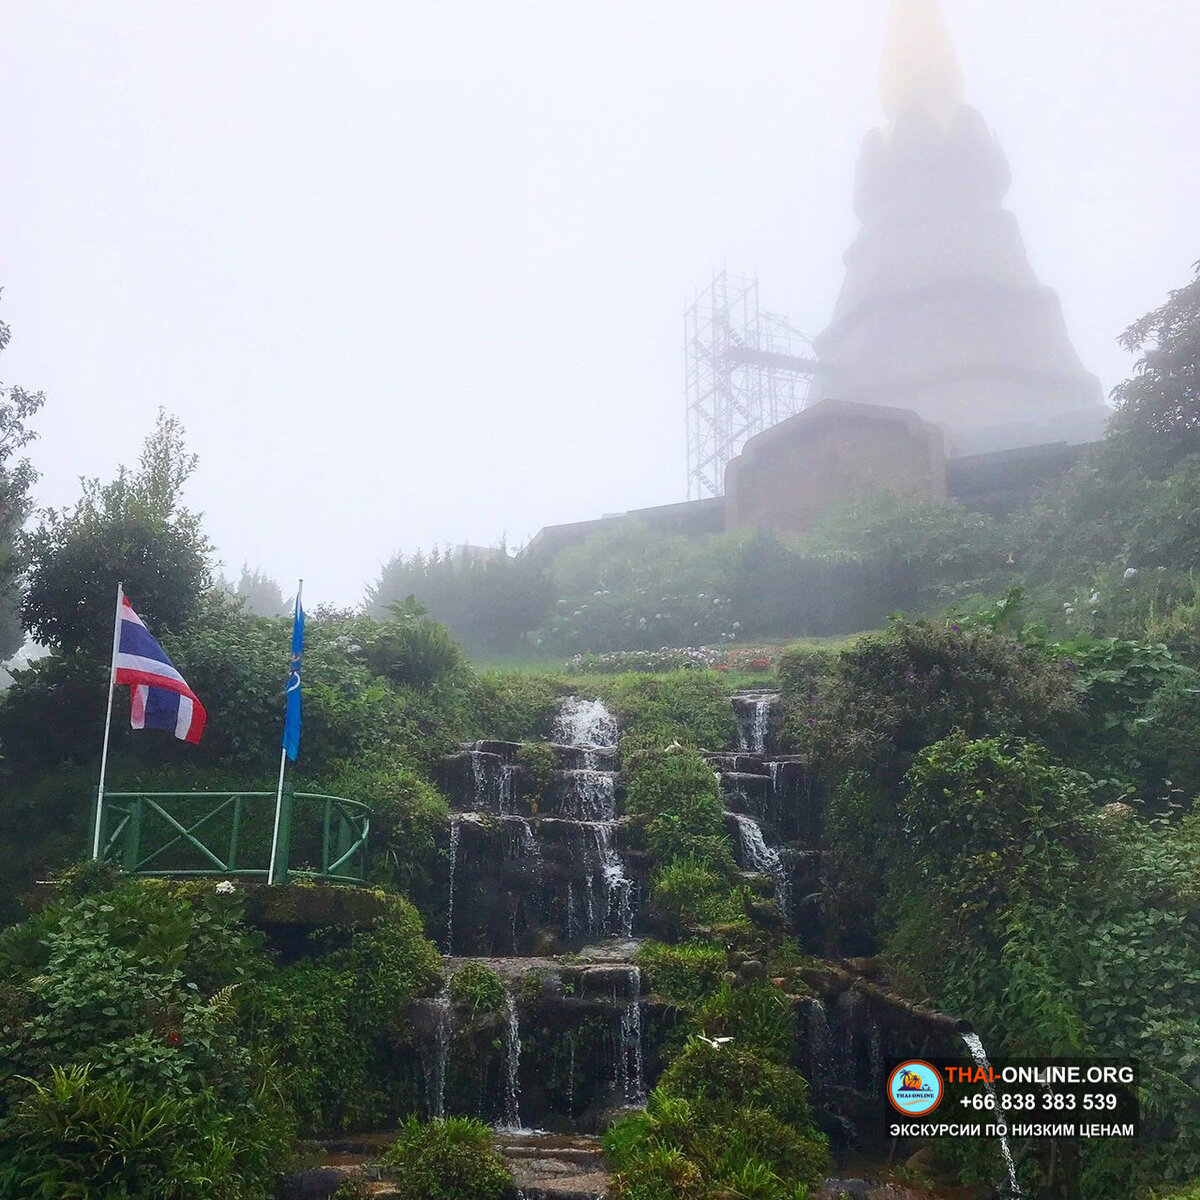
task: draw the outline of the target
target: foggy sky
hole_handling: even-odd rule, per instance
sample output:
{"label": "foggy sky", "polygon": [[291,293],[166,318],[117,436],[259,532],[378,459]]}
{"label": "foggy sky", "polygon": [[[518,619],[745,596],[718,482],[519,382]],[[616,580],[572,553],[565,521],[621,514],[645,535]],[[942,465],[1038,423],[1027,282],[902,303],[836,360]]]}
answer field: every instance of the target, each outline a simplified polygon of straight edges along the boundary
{"label": "foggy sky", "polygon": [[[201,465],[189,493],[233,578],[245,559],[291,586],[302,574],[307,602],[355,603],[391,552],[435,544],[523,542],[541,526],[686,498],[681,312],[715,267],[759,274],[762,303],[812,334],[828,323],[856,225],[851,206],[854,164],[862,134],[882,121],[877,85],[885,0],[582,0],[360,3],[0,0],[0,163],[0,314],[14,329],[0,377],[49,394],[34,447],[40,504],[72,504],[81,474],[110,478],[120,462],[133,463],[160,403],[181,417]],[[1109,391],[1132,366],[1114,340],[1127,324],[1187,281],[1199,253],[1200,169],[1196,151],[1200,9],[1182,0],[946,0],[965,73],[967,102],[983,112],[1012,160],[1010,197],[1039,278],[1059,291],[1076,349]]]}

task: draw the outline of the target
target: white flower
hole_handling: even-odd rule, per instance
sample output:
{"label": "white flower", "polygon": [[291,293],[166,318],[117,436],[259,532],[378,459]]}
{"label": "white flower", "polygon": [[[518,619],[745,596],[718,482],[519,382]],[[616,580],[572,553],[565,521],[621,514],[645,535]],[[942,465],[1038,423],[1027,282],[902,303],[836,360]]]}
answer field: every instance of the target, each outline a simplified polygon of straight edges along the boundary
{"label": "white flower", "polygon": [[1128,581],[1134,578],[1139,574],[1138,569],[1130,567],[1124,571],[1123,578]]}
{"label": "white flower", "polygon": [[1098,592],[1094,592],[1089,600],[1089,605],[1098,605],[1100,602],[1100,596]]}
{"label": "white flower", "polygon": [[1076,611],[1073,606],[1069,605],[1065,607],[1065,611],[1067,615],[1073,615]]}
{"label": "white flower", "polygon": [[236,890],[235,885],[231,880],[223,880],[216,885],[215,890],[216,894],[231,894]]}

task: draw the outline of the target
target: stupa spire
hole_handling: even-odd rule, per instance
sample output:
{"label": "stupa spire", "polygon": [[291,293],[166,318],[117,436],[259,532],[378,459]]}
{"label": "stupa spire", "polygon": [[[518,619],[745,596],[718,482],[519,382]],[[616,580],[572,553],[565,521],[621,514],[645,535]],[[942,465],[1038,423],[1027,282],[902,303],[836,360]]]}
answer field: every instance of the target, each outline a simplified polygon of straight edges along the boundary
{"label": "stupa spire", "polygon": [[881,94],[884,108],[893,126],[905,115],[916,113],[935,120],[947,128],[964,99],[963,71],[949,29],[938,0],[893,0],[880,74]]}

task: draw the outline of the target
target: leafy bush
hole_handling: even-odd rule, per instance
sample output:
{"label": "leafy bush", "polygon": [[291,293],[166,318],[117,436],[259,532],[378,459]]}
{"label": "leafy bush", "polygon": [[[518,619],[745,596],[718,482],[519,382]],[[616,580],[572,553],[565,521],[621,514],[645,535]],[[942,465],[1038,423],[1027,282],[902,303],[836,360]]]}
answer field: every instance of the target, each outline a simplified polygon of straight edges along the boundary
{"label": "leafy bush", "polygon": [[175,1200],[182,1195],[204,1195],[219,1200],[259,1200],[270,1174],[246,1176],[237,1168],[236,1116],[225,1112],[213,1092],[169,1095],[109,1078],[93,1078],[88,1067],[52,1068],[46,1083],[30,1080],[0,1130],[8,1153],[0,1152],[0,1193],[29,1199],[72,1196],[78,1200]]}
{"label": "leafy bush", "polygon": [[667,935],[672,937],[717,928],[747,927],[744,891],[731,887],[727,876],[694,859],[681,858],[671,860],[652,875],[651,896],[655,914]]}
{"label": "leafy bush", "polygon": [[[109,1179],[111,1188],[78,1195],[175,1195],[171,1170],[187,1181],[208,1173],[206,1195],[259,1196],[291,1145],[291,1115],[272,1084],[272,1068],[261,1049],[239,1036],[236,1009],[243,990],[261,968],[254,942],[239,925],[237,900],[207,888],[193,889],[190,899],[162,885],[129,882],[112,891],[65,899],[0,935],[0,971],[5,1032],[0,1044],[0,1106],[10,1106],[8,1139],[0,1139],[0,1168],[29,1185],[11,1194],[61,1196],[72,1180]],[[156,1127],[165,1132],[151,1143],[144,1131]]]}
{"label": "leafy bush", "polygon": [[688,942],[674,946],[648,940],[638,948],[636,960],[648,974],[651,990],[667,1002],[679,1005],[698,1005],[717,990],[727,966],[726,955],[720,947],[706,942]]}
{"label": "leafy bush", "polygon": [[734,1036],[739,1047],[750,1050],[775,1063],[786,1063],[791,1055],[796,1037],[796,1022],[790,1001],[780,989],[768,983],[737,986],[723,980],[716,990],[701,1003],[696,1012],[696,1022],[708,1037]]}
{"label": "leafy bush", "polygon": [[1052,745],[1067,746],[1080,726],[1081,712],[1071,667],[988,629],[899,621],[883,634],[865,636],[837,655],[830,674],[787,696],[785,736],[821,766],[833,786],[824,824],[829,844],[830,887],[824,902],[832,949],[867,954],[876,948],[875,909],[893,874],[887,867],[900,835],[897,801],[903,796],[903,777],[919,751],[961,727],[970,736],[1007,733],[1040,736]]}
{"label": "leafy bush", "polygon": [[605,1134],[605,1148],[617,1171],[613,1191],[618,1200],[664,1200],[679,1195],[708,1196],[722,1189],[761,1200],[792,1200],[822,1177],[829,1163],[828,1144],[810,1125],[806,1083],[792,1069],[767,1062],[731,1044],[719,1050],[693,1040],[668,1068],[650,1098],[645,1112],[618,1119]]}
{"label": "leafy bush", "polygon": [[449,985],[450,998],[456,1007],[469,1011],[473,1015],[481,1013],[496,1013],[503,1009],[506,997],[505,985],[498,973],[481,963],[472,962],[465,965],[451,975]]}
{"label": "leafy bush", "polygon": [[741,1109],[756,1108],[769,1112],[784,1123],[798,1129],[806,1129],[810,1123],[809,1090],[806,1081],[793,1069],[770,1061],[734,1042],[717,1049],[694,1038],[671,1063],[660,1079],[659,1088],[667,1095],[687,1100],[700,1112],[712,1118],[730,1118]]}
{"label": "leafy bush", "polygon": [[997,739],[970,740],[960,733],[924,751],[911,769],[902,809],[906,869],[896,877],[888,907],[890,955],[920,991],[971,1021],[997,1055],[1100,1055],[1139,1058],[1144,1137],[1142,1147],[1086,1147],[1082,1154],[1082,1194],[1114,1194],[1114,1179],[1125,1178],[1121,1194],[1162,1180],[1185,1178],[1200,1169],[1200,1107],[1195,1103],[1200,1074],[1200,939],[1195,931],[1200,905],[1194,882],[1198,848],[1193,823],[1142,822],[1127,808],[1093,809],[1089,779],[1055,761],[1040,746]]}
{"label": "leafy bush", "polygon": [[435,947],[424,938],[419,915],[410,904],[397,898],[393,913],[373,928],[345,936],[346,930],[332,930],[322,940],[333,944],[313,956],[277,970],[255,983],[244,1000],[245,1024],[257,1041],[273,1046],[283,1069],[284,1087],[304,1131],[374,1127],[403,1111],[410,1102],[408,1083],[397,1059],[398,1048],[412,1035],[406,1012],[412,1000],[433,990],[440,978],[441,961]]}
{"label": "leafy bush", "polygon": [[515,671],[489,671],[479,675],[472,686],[470,697],[473,736],[520,742],[550,739],[560,699],[571,690],[562,679],[553,676]]}
{"label": "leafy bush", "polygon": [[392,1180],[401,1200],[499,1200],[512,1181],[511,1173],[493,1143],[492,1131],[480,1121],[468,1118],[437,1119],[425,1124],[411,1117],[400,1129],[398,1139],[379,1161],[385,1175]]}
{"label": "leafy bush", "polygon": [[363,646],[363,653],[371,670],[395,683],[422,692],[432,691],[450,677],[462,664],[461,652],[446,627],[426,617],[424,609],[410,596],[403,604],[394,603],[388,606],[390,619],[377,628]]}

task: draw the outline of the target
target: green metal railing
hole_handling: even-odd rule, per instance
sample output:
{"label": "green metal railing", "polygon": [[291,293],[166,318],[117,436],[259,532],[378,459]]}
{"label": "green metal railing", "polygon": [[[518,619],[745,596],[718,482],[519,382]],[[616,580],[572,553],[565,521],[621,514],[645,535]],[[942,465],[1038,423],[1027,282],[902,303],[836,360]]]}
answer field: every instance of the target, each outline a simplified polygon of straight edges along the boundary
{"label": "green metal railing", "polygon": [[[268,877],[276,801],[275,792],[173,793],[127,792],[105,794],[100,858],[116,863],[129,873],[174,877]],[[360,802],[335,796],[284,791],[281,811],[275,880],[283,883],[290,875],[341,883],[365,883],[371,810]]]}

